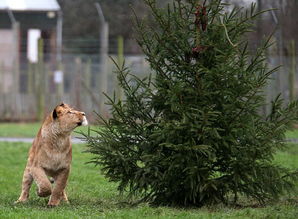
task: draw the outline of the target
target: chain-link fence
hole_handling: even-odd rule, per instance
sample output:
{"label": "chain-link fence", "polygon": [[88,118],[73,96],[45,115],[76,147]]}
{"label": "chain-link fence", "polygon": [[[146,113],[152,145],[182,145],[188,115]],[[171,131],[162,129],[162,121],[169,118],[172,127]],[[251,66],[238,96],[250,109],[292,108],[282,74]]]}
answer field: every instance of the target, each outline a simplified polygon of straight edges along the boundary
{"label": "chain-link fence", "polygon": [[[61,60],[57,59],[57,53],[53,52],[46,52],[51,45],[51,41],[45,41],[38,53],[36,58],[36,62],[28,61],[28,55],[25,51],[26,44],[22,43],[19,47],[14,45],[17,41],[14,32],[2,30],[1,34],[7,34],[6,38],[1,38],[0,43],[0,121],[17,121],[40,120],[56,105],[63,101],[87,113],[90,120],[95,119],[94,111],[108,117],[108,111],[107,107],[104,103],[106,100],[102,94],[102,92],[112,95],[114,91],[121,97],[121,90],[118,85],[115,72],[115,66],[112,59],[106,58],[106,62],[99,62],[100,54],[89,55],[77,53],[63,53]],[[269,55],[267,61],[269,69],[277,66],[282,65],[273,75],[267,86],[264,90],[267,104],[263,109],[264,114],[270,113],[270,101],[280,93],[287,104],[291,100],[295,100],[298,95],[298,74],[296,66],[297,58],[293,55],[283,56]],[[142,77],[146,75],[150,72],[150,67],[143,55],[136,55],[134,56],[125,56],[125,60],[126,66],[130,68],[131,73]],[[120,53],[111,57],[117,62],[122,62],[123,54]],[[55,45],[52,50],[55,51]],[[104,69],[101,63],[104,63]]]}
{"label": "chain-link fence", "polygon": [[[115,90],[119,89],[115,72],[116,69],[112,59],[107,59],[107,77],[102,82],[102,72],[100,72],[100,63],[96,60],[99,56],[73,55],[64,55],[61,64],[46,62],[36,63],[22,62],[18,63],[20,67],[17,71],[15,68],[5,68],[4,63],[0,68],[0,120],[5,121],[24,121],[42,119],[46,113],[53,109],[53,107],[63,101],[81,110],[86,112],[91,119],[94,117],[94,111],[108,116],[108,111],[107,107],[99,108],[106,101],[100,93],[104,92],[111,96]],[[125,56],[125,65],[130,68],[132,73],[140,76],[148,74],[150,70],[149,66],[144,57],[140,56]],[[110,57],[118,61],[116,56]]]}

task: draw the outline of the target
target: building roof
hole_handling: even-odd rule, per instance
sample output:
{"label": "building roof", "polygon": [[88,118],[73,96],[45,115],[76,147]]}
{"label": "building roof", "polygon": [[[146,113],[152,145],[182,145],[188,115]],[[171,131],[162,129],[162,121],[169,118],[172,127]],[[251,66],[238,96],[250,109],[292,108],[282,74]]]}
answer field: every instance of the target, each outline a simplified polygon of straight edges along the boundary
{"label": "building roof", "polygon": [[0,0],[0,10],[5,10],[9,9],[13,11],[56,11],[60,10],[60,7],[56,0]]}

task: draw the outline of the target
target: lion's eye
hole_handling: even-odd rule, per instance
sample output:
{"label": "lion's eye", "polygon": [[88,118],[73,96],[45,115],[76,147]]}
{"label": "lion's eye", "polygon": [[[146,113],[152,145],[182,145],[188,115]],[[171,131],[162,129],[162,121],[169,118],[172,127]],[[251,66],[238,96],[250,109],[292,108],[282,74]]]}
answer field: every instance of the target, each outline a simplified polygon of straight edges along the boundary
{"label": "lion's eye", "polygon": [[69,111],[66,113],[71,114],[72,114],[72,111]]}

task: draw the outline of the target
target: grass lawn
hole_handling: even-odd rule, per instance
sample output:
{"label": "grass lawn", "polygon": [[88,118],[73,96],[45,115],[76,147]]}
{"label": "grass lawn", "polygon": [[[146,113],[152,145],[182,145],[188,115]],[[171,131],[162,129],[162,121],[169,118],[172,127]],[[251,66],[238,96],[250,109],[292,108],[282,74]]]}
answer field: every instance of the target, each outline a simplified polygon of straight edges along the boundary
{"label": "grass lawn", "polygon": [[[41,123],[0,123],[0,137],[26,137],[30,138],[31,137],[35,137],[41,125]],[[298,129],[294,129],[293,131],[289,131],[286,133],[286,137],[289,138],[297,138],[298,140]],[[75,132],[79,132],[82,131],[86,133],[88,129],[88,127],[78,127]],[[72,136],[80,136],[80,134],[74,132]],[[94,126],[91,126],[91,129],[98,129]]]}
{"label": "grass lawn", "polygon": [[[89,161],[92,155],[83,153],[84,145],[73,145],[73,158],[72,171],[69,180],[67,191],[70,201],[69,205],[65,204],[53,209],[46,209],[47,199],[38,198],[35,193],[36,187],[33,183],[31,190],[30,200],[25,204],[15,205],[13,203],[18,197],[20,193],[23,170],[26,163],[27,155],[30,144],[20,143],[10,143],[0,142],[0,218],[107,218],[298,218],[298,198],[296,193],[286,197],[279,202],[264,207],[235,209],[222,206],[216,206],[197,209],[182,209],[163,207],[152,207],[147,204],[141,204],[135,207],[125,204],[126,199],[118,194],[115,183],[108,182],[100,173],[99,168],[85,163]],[[40,123],[23,124],[7,123],[0,123],[0,137],[34,137],[40,127]],[[288,150],[277,153],[276,162],[285,166],[293,168],[298,168],[298,145],[290,144]],[[288,138],[298,138],[298,130],[286,133]],[[87,131],[87,127],[79,127],[77,131]]]}
{"label": "grass lawn", "polygon": [[[89,161],[92,155],[83,153],[84,145],[73,145],[73,160],[72,169],[68,184],[67,191],[70,202],[69,205],[63,204],[56,208],[50,209],[46,208],[47,199],[40,198],[35,194],[36,186],[33,184],[29,201],[24,204],[14,205],[13,203],[18,197],[20,193],[23,170],[26,163],[27,155],[30,144],[20,143],[8,143],[0,142],[0,218],[95,218],[205,218],[284,218],[289,219],[298,217],[298,200],[297,193],[293,193],[291,197],[286,197],[278,203],[273,203],[264,207],[235,209],[222,206],[214,206],[209,208],[191,209],[183,209],[164,207],[152,207],[147,204],[141,204],[135,207],[125,204],[126,199],[118,194],[115,183],[108,182],[99,172],[99,167],[84,163]],[[298,168],[298,145],[291,144],[288,151],[281,152],[277,155],[276,162],[284,164],[289,167]]]}
{"label": "grass lawn", "polygon": [[[41,123],[0,123],[0,137],[21,137],[30,138],[35,137],[39,130],[41,126]],[[80,136],[80,134],[76,133],[82,131],[86,133],[88,129],[88,127],[78,127],[72,135],[75,136]],[[92,126],[91,126],[91,128],[96,128]]]}
{"label": "grass lawn", "polygon": [[286,132],[286,137],[289,138],[298,139],[298,129],[294,129],[294,130]]}

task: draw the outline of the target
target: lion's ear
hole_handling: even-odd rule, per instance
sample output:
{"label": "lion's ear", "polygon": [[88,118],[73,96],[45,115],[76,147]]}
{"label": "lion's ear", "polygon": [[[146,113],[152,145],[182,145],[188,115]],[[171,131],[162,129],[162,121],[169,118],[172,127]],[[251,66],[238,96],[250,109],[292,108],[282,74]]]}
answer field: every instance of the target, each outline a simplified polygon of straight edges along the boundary
{"label": "lion's ear", "polygon": [[55,108],[52,114],[53,119],[55,120],[58,116],[56,109]]}

